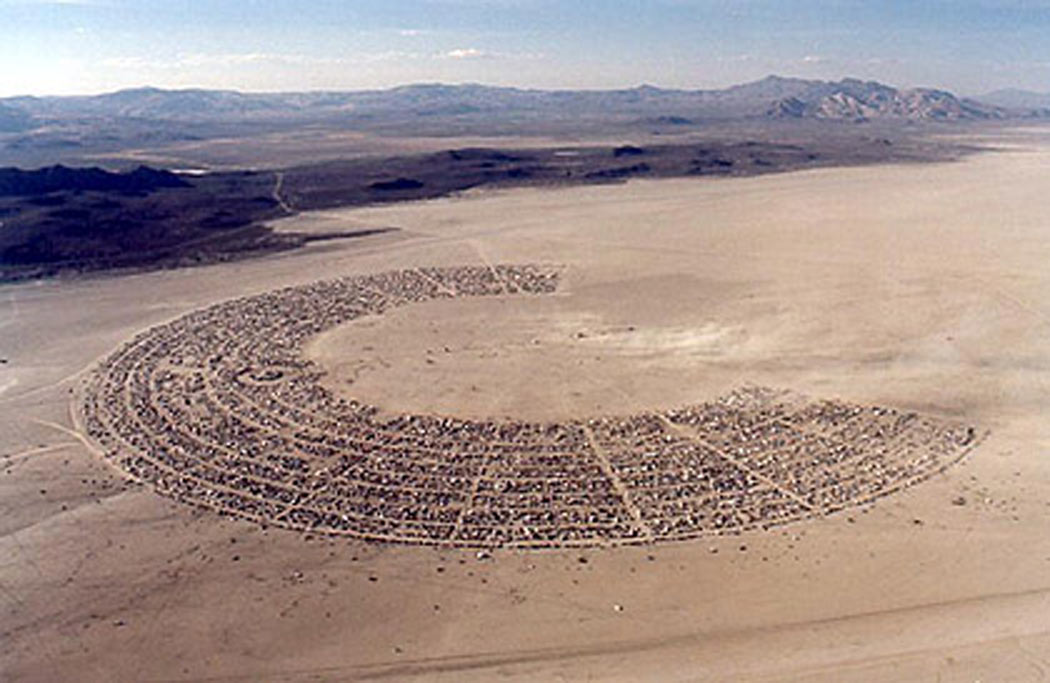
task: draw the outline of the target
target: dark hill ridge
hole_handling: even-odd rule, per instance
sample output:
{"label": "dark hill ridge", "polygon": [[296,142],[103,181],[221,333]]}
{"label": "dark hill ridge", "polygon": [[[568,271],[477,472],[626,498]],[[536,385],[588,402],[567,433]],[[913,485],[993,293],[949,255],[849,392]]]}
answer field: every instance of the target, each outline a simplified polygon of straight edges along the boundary
{"label": "dark hill ridge", "polygon": [[66,191],[84,191],[138,193],[148,193],[161,188],[189,187],[177,174],[144,166],[125,173],[116,173],[97,168],[69,168],[60,164],[35,170],[23,170],[11,167],[0,168],[0,196],[31,196]]}
{"label": "dark hill ridge", "polygon": [[258,222],[284,214],[272,196],[273,174],[231,173],[193,179],[192,184],[169,172],[143,167],[127,173],[112,173],[96,168],[71,168],[55,166],[32,171],[0,168],[0,281],[46,275],[68,270],[77,271],[213,260],[243,250],[260,250],[286,247],[282,237],[272,235]]}
{"label": "dark hill ridge", "polygon": [[741,176],[813,167],[953,158],[964,149],[903,136],[893,139],[868,135],[861,127],[849,126],[835,130],[821,129],[809,139],[783,144],[745,139],[682,144],[597,146],[511,149],[463,148],[399,157],[368,157],[290,167],[277,171],[231,171],[182,176],[145,167],[126,173],[111,173],[95,168],[73,169],[58,165],[33,171],[0,168],[0,282],[73,272],[170,267],[226,260],[295,248],[312,241],[362,236],[389,228],[317,235],[274,232],[265,223],[294,211],[365,205],[435,198],[478,187],[546,186],[620,182],[634,177]]}

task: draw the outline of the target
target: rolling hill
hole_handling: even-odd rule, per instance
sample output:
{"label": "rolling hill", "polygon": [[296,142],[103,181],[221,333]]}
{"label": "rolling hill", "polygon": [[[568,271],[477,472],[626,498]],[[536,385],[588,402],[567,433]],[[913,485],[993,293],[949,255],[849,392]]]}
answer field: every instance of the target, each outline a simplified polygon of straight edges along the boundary
{"label": "rolling hill", "polygon": [[821,119],[890,118],[924,120],[949,120],[1003,118],[1010,114],[997,106],[961,99],[946,91],[930,89],[901,90],[877,82],[849,79],[833,82],[771,76],[761,80],[720,90],[673,90],[644,85],[635,88],[615,90],[535,90],[477,85],[418,84],[376,91],[280,93],[244,93],[218,90],[141,88],[94,96],[58,97],[22,97],[0,100],[0,122],[12,117],[42,125],[89,119],[203,122],[207,121],[246,122],[293,120],[352,120],[391,114],[425,117],[450,116],[536,114],[583,117],[596,115],[675,116],[685,119],[759,118],[788,116]]}

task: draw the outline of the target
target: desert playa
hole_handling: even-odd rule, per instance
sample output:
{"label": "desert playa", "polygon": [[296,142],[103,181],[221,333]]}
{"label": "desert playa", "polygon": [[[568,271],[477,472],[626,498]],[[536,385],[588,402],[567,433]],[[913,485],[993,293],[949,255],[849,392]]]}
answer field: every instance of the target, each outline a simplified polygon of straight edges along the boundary
{"label": "desert playa", "polygon": [[[307,213],[281,221],[280,229],[299,232],[398,227],[351,243],[324,242],[278,256],[185,270],[0,286],[0,677],[13,680],[489,680],[498,676],[537,680],[1034,680],[1050,666],[1050,426],[1045,418],[1050,402],[1050,192],[1050,131],[1028,128],[974,140],[990,149],[957,162],[823,169],[747,178],[635,181],[622,185],[470,192],[450,198],[373,208]],[[379,276],[451,292],[492,285],[482,296],[403,296],[399,306],[372,306],[302,339],[301,355],[326,395],[375,407],[379,415],[499,424],[584,424],[605,452],[621,442],[601,431],[625,415],[669,415],[658,429],[693,425],[682,407],[714,404],[744,387],[762,387],[819,402],[919,416],[946,438],[952,454],[903,487],[759,524],[700,525],[687,535],[595,534],[576,544],[462,543],[431,542],[413,545],[397,532],[387,542],[266,512],[240,516],[121,463],[130,444],[108,447],[106,436],[124,417],[84,410],[103,365],[145,329],[178,330],[182,316],[233,299],[342,278],[379,298],[411,291]],[[246,374],[245,391],[283,378],[284,366]],[[186,421],[207,415],[204,404],[169,413]],[[185,380],[166,354],[160,368],[172,382]],[[504,285],[476,284],[496,272]],[[770,487],[788,486],[760,472]],[[236,334],[216,340],[236,347]]]}

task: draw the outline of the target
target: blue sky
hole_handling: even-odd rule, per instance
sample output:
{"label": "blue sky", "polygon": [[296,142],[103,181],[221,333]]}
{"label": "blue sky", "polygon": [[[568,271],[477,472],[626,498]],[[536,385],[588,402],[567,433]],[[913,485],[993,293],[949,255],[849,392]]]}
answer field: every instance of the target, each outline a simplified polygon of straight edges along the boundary
{"label": "blue sky", "polygon": [[137,86],[233,88],[252,91],[378,88],[413,82],[469,82],[551,88],[628,87],[642,83],[685,88],[719,87],[776,74],[818,78],[863,77],[901,86],[942,86],[967,95],[1010,86],[1050,92],[1050,0],[349,0],[0,0],[0,95],[90,93]]}

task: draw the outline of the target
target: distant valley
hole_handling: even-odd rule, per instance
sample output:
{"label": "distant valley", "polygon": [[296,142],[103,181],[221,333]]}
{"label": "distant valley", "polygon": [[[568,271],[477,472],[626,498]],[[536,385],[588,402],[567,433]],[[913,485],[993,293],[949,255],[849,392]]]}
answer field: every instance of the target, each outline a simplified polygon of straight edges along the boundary
{"label": "distant valley", "polygon": [[312,241],[358,237],[393,228],[381,225],[350,233],[307,235],[273,232],[267,222],[299,211],[436,198],[474,188],[616,183],[635,178],[753,175],[805,168],[954,159],[970,150],[927,135],[948,126],[983,126],[1048,116],[1036,97],[1007,93],[978,102],[935,89],[900,89],[854,78],[831,82],[773,76],[722,90],[670,90],[650,86],[608,91],[548,91],[474,85],[414,85],[378,91],[251,94],[232,91],[137,89],[84,97],[17,97],[0,100],[0,281],[85,272],[193,265],[295,248]]}
{"label": "distant valley", "polygon": [[771,143],[752,140],[645,146],[629,145],[517,149],[457,148],[434,153],[341,160],[268,170],[244,170],[178,174],[142,166],[123,173],[94,168],[48,167],[34,171],[0,167],[0,282],[85,272],[196,265],[297,248],[314,241],[360,237],[391,230],[397,226],[375,226],[349,232],[305,235],[271,230],[269,221],[301,211],[430,199],[480,187],[556,186],[615,183],[637,178],[748,176],[796,169],[892,162],[913,162],[952,158],[966,149],[908,138],[818,136],[798,143]]}
{"label": "distant valley", "polygon": [[[875,127],[1033,119],[1050,116],[1044,102],[1032,93],[1027,97],[993,95],[981,100],[961,98],[947,91],[925,88],[899,89],[873,81],[846,79],[834,82],[770,76],[758,81],[719,90],[674,90],[645,85],[623,90],[535,90],[477,85],[420,84],[373,91],[274,93],[143,88],[92,96],[52,97],[13,97],[0,100],[0,163],[25,167],[67,163],[133,167],[139,163],[167,166],[186,164],[210,167],[281,166],[292,153],[301,161],[390,153],[393,139],[538,137],[583,140],[598,138],[704,136],[742,129],[839,124],[866,124]],[[250,143],[249,149],[236,148],[236,142]]]}

